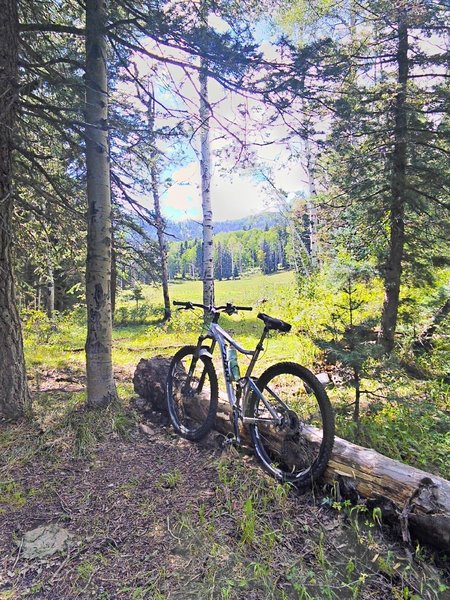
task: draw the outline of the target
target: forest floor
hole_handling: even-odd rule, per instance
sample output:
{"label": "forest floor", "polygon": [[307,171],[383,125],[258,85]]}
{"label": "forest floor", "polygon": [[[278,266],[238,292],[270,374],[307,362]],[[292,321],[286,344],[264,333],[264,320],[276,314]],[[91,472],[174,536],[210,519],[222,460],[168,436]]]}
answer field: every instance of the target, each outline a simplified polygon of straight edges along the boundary
{"label": "forest floor", "polygon": [[[238,600],[350,598],[409,600],[450,598],[450,575],[443,560],[427,549],[416,547],[411,557],[388,527],[378,525],[362,507],[352,508],[331,498],[330,490],[316,490],[299,496],[266,476],[250,456],[220,448],[213,433],[201,445],[182,440],[160,419],[144,423],[128,404],[97,414],[69,405],[69,398],[84,386],[82,372],[52,369],[41,376],[34,394],[35,418],[32,424],[0,425],[0,599],[28,597],[50,599],[95,598],[100,599],[203,599]],[[28,558],[23,534],[46,524],[58,525],[72,535],[63,550],[50,556]],[[131,380],[131,373],[122,372],[120,378]]]}

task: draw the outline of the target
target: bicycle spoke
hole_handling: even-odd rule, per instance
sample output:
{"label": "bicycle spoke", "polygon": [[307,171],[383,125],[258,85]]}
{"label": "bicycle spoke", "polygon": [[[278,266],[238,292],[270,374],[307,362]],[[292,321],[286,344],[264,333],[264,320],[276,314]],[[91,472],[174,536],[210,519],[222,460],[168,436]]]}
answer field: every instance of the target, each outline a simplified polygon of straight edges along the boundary
{"label": "bicycle spoke", "polygon": [[167,399],[169,414],[176,431],[189,439],[199,439],[207,433],[213,424],[217,407],[217,380],[214,368],[209,358],[196,357],[196,347],[185,347],[178,352],[172,361],[167,387]]}
{"label": "bicycle spoke", "polygon": [[[258,386],[263,395],[263,399],[254,393],[250,416],[261,420],[249,426],[257,455],[267,470],[280,479],[301,482],[318,476],[323,470],[331,449],[334,428],[331,407],[322,387],[309,371],[293,363],[281,363],[270,368],[263,374],[258,382]],[[325,431],[321,438],[310,434],[315,431]],[[271,413],[277,413],[278,424],[274,418],[270,423]]]}

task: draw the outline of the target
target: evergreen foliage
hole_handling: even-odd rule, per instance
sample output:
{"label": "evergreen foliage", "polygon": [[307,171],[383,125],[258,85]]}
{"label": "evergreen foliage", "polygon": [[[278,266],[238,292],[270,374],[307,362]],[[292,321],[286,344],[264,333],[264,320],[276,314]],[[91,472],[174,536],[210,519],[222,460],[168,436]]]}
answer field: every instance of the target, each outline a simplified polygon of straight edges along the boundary
{"label": "evergreen foliage", "polygon": [[[287,269],[290,265],[288,239],[288,233],[283,226],[262,229],[239,230],[227,233],[223,232],[214,235],[214,272],[218,280],[235,278],[254,270],[259,270],[266,274],[273,273],[280,269]],[[201,269],[201,240],[195,238],[182,242],[172,242],[169,246],[168,263],[169,275],[171,279],[182,278],[189,278],[196,279],[200,277]]]}

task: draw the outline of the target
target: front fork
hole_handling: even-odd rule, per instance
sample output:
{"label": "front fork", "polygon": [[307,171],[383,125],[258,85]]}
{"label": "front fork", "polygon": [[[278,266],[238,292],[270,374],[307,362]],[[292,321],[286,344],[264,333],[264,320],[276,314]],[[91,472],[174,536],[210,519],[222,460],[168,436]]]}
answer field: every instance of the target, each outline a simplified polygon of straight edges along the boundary
{"label": "front fork", "polygon": [[[231,441],[240,445],[241,441],[239,430],[239,422],[240,414],[239,401],[242,392],[242,388],[237,384],[236,392],[236,396],[237,402],[233,404],[232,411],[232,419],[234,435],[234,440]],[[207,335],[203,336],[199,336],[197,345],[198,353],[203,346],[203,342],[207,339],[211,339],[212,340],[210,348],[208,350],[209,354],[212,355],[217,342],[215,339]],[[198,392],[199,394],[202,390],[206,374],[205,369],[203,371],[198,384]],[[199,358],[200,354],[196,358],[195,356],[193,363]]]}
{"label": "front fork", "polygon": [[[202,345],[205,339],[213,339],[210,347],[208,350],[209,354],[212,356],[216,344],[216,340],[207,335],[198,337],[196,357],[195,355],[191,365],[189,377],[191,377],[198,359],[199,359],[200,355],[200,351],[203,346]],[[197,393],[201,393],[204,383],[206,375],[206,369],[203,369],[197,388]]]}

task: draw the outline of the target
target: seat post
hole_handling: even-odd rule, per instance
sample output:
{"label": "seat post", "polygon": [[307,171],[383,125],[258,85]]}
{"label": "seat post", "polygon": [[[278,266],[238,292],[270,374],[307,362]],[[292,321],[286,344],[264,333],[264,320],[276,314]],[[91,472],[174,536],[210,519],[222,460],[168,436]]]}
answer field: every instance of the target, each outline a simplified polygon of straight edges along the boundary
{"label": "seat post", "polygon": [[269,330],[267,326],[264,326],[264,328],[261,336],[256,347],[248,367],[247,372],[248,375],[252,373],[253,369],[254,366],[258,359],[260,354],[264,349],[263,343],[268,334]]}

